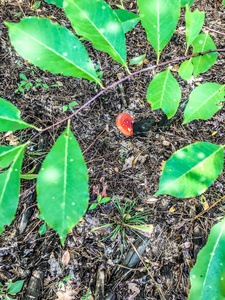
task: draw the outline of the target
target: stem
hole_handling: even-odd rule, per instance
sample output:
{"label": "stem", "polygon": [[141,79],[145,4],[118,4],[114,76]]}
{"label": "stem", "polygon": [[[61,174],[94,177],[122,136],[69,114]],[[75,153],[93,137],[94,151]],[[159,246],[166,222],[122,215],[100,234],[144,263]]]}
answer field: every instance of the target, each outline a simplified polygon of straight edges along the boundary
{"label": "stem", "polygon": [[79,112],[85,108],[106,91],[114,87],[122,82],[123,82],[136,75],[156,68],[162,66],[180,61],[189,59],[190,58],[199,56],[204,55],[208,53],[219,52],[225,52],[225,48],[221,49],[215,49],[186,56],[181,57],[168,61],[153,65],[135,72],[115,82],[99,92],[98,94],[93,97],[85,103],[82,106],[69,116],[57,122],[56,123],[45,128],[31,138],[30,141],[34,140],[35,139],[44,132],[55,127],[77,115]]}

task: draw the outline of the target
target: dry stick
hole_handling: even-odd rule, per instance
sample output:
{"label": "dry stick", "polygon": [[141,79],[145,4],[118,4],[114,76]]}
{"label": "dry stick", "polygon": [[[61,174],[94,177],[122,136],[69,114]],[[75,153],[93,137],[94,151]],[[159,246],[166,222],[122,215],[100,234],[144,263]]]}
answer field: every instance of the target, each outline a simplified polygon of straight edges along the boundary
{"label": "dry stick", "polygon": [[217,204],[223,199],[225,198],[225,195],[222,197],[214,203],[208,208],[200,213],[191,220],[192,223],[195,219],[197,219],[198,218],[213,207]]}
{"label": "dry stick", "polygon": [[30,139],[30,141],[34,140],[36,138],[44,132],[55,127],[64,122],[70,119],[76,115],[82,110],[85,108],[97,98],[101,95],[106,91],[112,88],[122,82],[127,80],[135,75],[154,69],[158,67],[162,66],[179,61],[188,59],[190,58],[199,56],[204,55],[208,53],[219,52],[225,52],[225,48],[223,49],[215,49],[186,56],[185,56],[168,61],[157,64],[143,69],[135,72],[115,82],[109,86],[102,90],[96,95],[85,103],[71,115],[59,121],[54,124],[47,127],[42,130]]}
{"label": "dry stick", "polygon": [[132,246],[134,250],[138,256],[139,258],[142,262],[151,278],[157,287],[157,288],[159,291],[163,299],[164,300],[166,300],[164,295],[161,289],[157,283],[154,279],[147,266],[142,258],[135,247],[130,239],[126,233],[126,237]]}
{"label": "dry stick", "polygon": [[212,29],[206,26],[203,26],[203,28],[209,31],[210,31],[223,35],[225,35],[225,33]]}
{"label": "dry stick", "polygon": [[18,0],[16,0],[17,3],[21,11],[24,16],[25,18],[26,16]]}
{"label": "dry stick", "polygon": [[104,129],[97,137],[84,151],[81,153],[83,154],[89,150],[92,146],[98,139],[105,131],[107,129]]}

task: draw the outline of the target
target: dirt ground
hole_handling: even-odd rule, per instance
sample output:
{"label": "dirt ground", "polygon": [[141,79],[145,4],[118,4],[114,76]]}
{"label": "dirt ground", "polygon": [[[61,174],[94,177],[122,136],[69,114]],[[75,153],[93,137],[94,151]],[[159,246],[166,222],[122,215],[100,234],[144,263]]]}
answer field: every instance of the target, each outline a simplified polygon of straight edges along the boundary
{"label": "dirt ground", "polygon": [[[38,217],[39,212],[36,204],[35,181],[22,180],[20,200],[15,219],[10,226],[6,226],[0,238],[0,282],[6,284],[10,278],[13,281],[24,280],[23,289],[13,299],[81,299],[89,290],[89,299],[141,300],[154,299],[182,300],[187,298],[190,286],[189,274],[199,251],[205,244],[211,228],[224,214],[225,205],[222,201],[198,218],[191,220],[204,210],[203,201],[210,206],[224,195],[224,171],[202,196],[186,199],[179,199],[165,195],[156,198],[152,195],[156,192],[163,163],[177,150],[196,141],[205,141],[217,144],[224,144],[225,124],[225,109],[223,108],[208,121],[198,120],[182,125],[183,115],[181,111],[171,124],[165,122],[163,127],[158,126],[164,117],[162,110],[152,111],[146,100],[146,93],[149,82],[155,74],[164,69],[160,68],[133,77],[105,93],[72,119],[72,130],[80,145],[88,168],[89,180],[90,204],[96,202],[96,193],[106,193],[108,197],[118,198],[122,206],[127,202],[138,200],[131,213],[148,211],[145,222],[154,226],[152,236],[139,238],[131,231],[126,229],[126,242],[121,261],[120,258],[123,241],[120,235],[115,239],[105,238],[113,229],[108,227],[95,232],[90,229],[109,223],[107,216],[118,219],[118,212],[115,207],[113,200],[92,210],[88,210],[82,220],[69,234],[62,248],[58,235],[49,227],[43,236],[39,234],[39,229],[43,223]],[[17,22],[24,16],[54,17],[55,21],[71,30],[71,25],[61,9],[42,1],[38,9],[32,11],[30,1],[2,0],[0,6],[0,96],[16,105],[21,110],[23,120],[43,129],[70,114],[70,109],[63,113],[63,107],[73,101],[78,102],[77,109],[101,90],[87,80],[51,74],[31,65],[16,53],[9,40],[7,27],[2,22]],[[206,11],[203,32],[209,32],[218,49],[225,48],[225,19],[224,10],[220,1],[196,1],[192,8]],[[24,159],[22,173],[26,173],[34,167],[39,165],[67,124],[63,124],[44,134],[28,148]],[[217,62],[211,69],[189,82],[183,81],[178,75],[178,64],[172,64],[173,74],[178,81],[182,90],[182,101],[186,100],[191,91],[198,85],[205,82],[225,83],[225,53],[219,53]],[[115,123],[117,115],[124,111],[131,112],[136,121],[152,117],[156,118],[156,124],[147,137],[125,137],[117,129]],[[128,59],[147,53],[144,68],[156,63],[156,54],[147,41],[143,27],[138,23],[134,29],[126,34]],[[88,41],[83,42],[94,64],[101,63],[104,78],[103,85],[107,86],[126,75],[125,70],[105,53],[96,51]],[[176,32],[162,54],[161,61],[166,61],[183,56],[185,51],[184,10],[182,9],[180,20]],[[30,129],[8,136],[0,134],[0,144],[26,141],[35,134]],[[33,83],[38,79],[50,87],[33,87],[28,91],[14,93],[21,80],[20,73],[25,74],[28,80]],[[137,12],[136,1],[124,0],[125,9]],[[106,0],[115,10],[120,1]],[[130,66],[131,73],[143,67]],[[136,254],[130,242],[138,249],[141,259]],[[58,87],[50,86],[58,83]]]}

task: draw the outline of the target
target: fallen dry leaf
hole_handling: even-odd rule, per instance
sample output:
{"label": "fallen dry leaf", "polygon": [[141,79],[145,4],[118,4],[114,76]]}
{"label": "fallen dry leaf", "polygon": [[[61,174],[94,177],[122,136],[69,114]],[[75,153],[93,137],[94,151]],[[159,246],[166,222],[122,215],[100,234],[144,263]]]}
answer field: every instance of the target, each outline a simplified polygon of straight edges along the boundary
{"label": "fallen dry leaf", "polygon": [[62,257],[62,260],[63,268],[68,265],[68,264],[70,260],[70,254],[68,250],[68,248],[64,253]]}
{"label": "fallen dry leaf", "polygon": [[58,298],[55,300],[73,300],[77,293],[75,291],[68,289],[67,288],[65,292],[62,291],[56,292],[56,294]]}

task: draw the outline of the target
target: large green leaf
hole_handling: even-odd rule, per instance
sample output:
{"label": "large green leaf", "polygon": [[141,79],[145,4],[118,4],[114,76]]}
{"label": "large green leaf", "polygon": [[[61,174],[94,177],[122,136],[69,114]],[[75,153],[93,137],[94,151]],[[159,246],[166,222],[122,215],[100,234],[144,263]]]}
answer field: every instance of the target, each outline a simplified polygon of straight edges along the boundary
{"label": "large green leaf", "polygon": [[88,55],[86,50],[80,41],[67,29],[56,23],[52,23],[49,19],[43,18],[32,17],[28,18],[24,18],[18,23],[12,23],[4,22],[9,28],[9,35],[12,43],[18,53],[35,65],[45,70],[47,70],[55,74],[58,73],[68,76],[79,77],[88,79],[91,81],[99,82],[93,65]]}
{"label": "large green leaf", "polygon": [[202,28],[204,21],[205,14],[204,12],[200,12],[198,9],[193,12],[191,12],[187,7],[186,9],[185,17],[186,27],[186,35],[187,45],[186,54],[187,52],[189,47],[198,35]]}
{"label": "large green leaf", "polygon": [[39,130],[41,130],[34,126],[22,121],[20,117],[20,111],[12,104],[6,100],[2,98],[0,98],[0,132],[2,132],[13,131],[30,127],[34,128],[39,131]]}
{"label": "large green leaf", "polygon": [[61,242],[63,245],[69,231],[78,223],[85,213],[88,206],[89,193],[88,192],[88,178],[86,165],[79,145],[72,133],[68,124],[67,128],[59,137],[46,157],[43,163],[37,179],[37,199],[39,208],[42,216],[47,224],[59,234]]}
{"label": "large green leaf", "polygon": [[187,5],[187,3],[189,8],[192,4],[193,4],[195,0],[181,0],[181,7],[183,7]]}
{"label": "large green leaf", "polygon": [[125,35],[123,30],[122,25],[117,16],[113,11],[110,6],[106,4],[103,0],[64,0],[63,4],[65,12],[77,34],[83,36],[91,41],[94,47],[98,50],[104,51],[108,53],[112,58],[120,63],[126,67],[126,54]]}
{"label": "large green leaf", "polygon": [[225,217],[222,221],[212,227],[208,238],[207,243],[203,249],[199,252],[197,257],[197,261],[190,274],[191,284],[190,294],[189,295],[188,300],[203,300],[207,299],[214,300],[225,299],[225,234]]}
{"label": "large green leaf", "polygon": [[44,1],[50,4],[52,4],[58,7],[62,8],[63,6],[63,0],[46,0]]}
{"label": "large green leaf", "polygon": [[[205,72],[216,62],[217,58],[217,53],[215,52],[213,53],[206,53],[208,54],[198,56],[191,59],[194,67],[194,72],[193,70],[194,77],[196,77],[201,73]],[[208,33],[204,33],[206,34],[199,34],[195,39],[193,43],[193,54],[200,53],[205,51],[217,49],[212,39],[211,38]]]}
{"label": "large green leaf", "polygon": [[122,24],[123,29],[125,33],[126,33],[134,28],[135,26],[140,20],[139,16],[136,14],[123,9],[118,9],[120,10],[114,10],[114,11],[118,17]]}
{"label": "large green leaf", "polygon": [[191,78],[193,71],[193,65],[191,61],[192,60],[187,60],[183,62],[180,66],[178,72],[181,78],[185,80],[189,80]]}
{"label": "large green leaf", "polygon": [[162,51],[171,38],[174,32],[179,18],[180,10],[180,2],[177,0],[150,0],[152,1],[146,0],[137,0],[138,5],[140,12],[140,17],[142,25],[145,29],[147,34],[147,38],[155,50],[157,55],[157,63],[158,63],[160,55]]}
{"label": "large green leaf", "polygon": [[18,205],[20,189],[20,176],[24,151],[26,144],[20,146],[14,147],[8,146],[4,147],[0,147],[0,235],[4,229],[4,225],[9,225],[12,221],[14,217]]}
{"label": "large green leaf", "polygon": [[168,69],[164,71],[155,76],[151,82],[150,82],[147,93],[147,99],[149,103],[150,103],[153,110],[155,110],[161,108],[168,118],[171,118],[176,112],[179,105],[179,103],[181,96],[181,92],[179,86],[179,85],[176,80],[172,75],[170,69]]}
{"label": "large green leaf", "polygon": [[220,102],[224,101],[224,84],[223,86],[216,83],[212,83],[208,82],[210,83],[205,83],[199,86],[191,92],[189,100],[184,112],[184,120],[183,124],[184,124],[191,121],[195,119],[201,119],[206,120],[213,116],[216,112],[220,110],[223,106]]}
{"label": "large green leaf", "polygon": [[198,142],[185,147],[180,150],[176,151],[166,163],[163,169],[159,185],[159,189],[156,193],[155,196],[163,194],[171,195],[180,198],[194,197],[203,193],[217,178],[221,172],[223,167],[224,157],[223,152],[224,146],[215,145],[207,142]]}

